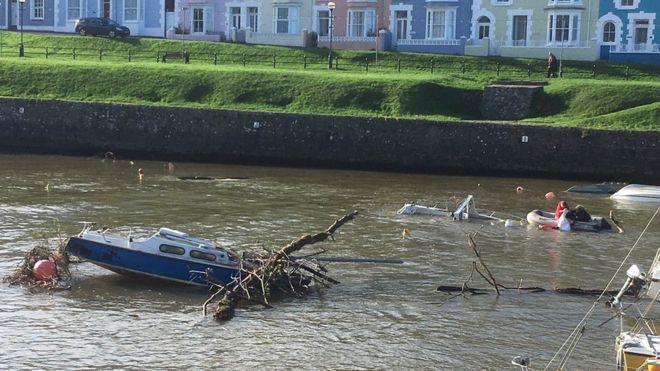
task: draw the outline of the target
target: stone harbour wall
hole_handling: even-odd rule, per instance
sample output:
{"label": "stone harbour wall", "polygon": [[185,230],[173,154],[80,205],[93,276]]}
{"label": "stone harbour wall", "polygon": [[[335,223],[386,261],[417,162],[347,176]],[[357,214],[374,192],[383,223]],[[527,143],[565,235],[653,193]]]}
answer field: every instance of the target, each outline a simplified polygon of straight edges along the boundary
{"label": "stone harbour wall", "polygon": [[101,155],[110,150],[119,158],[137,158],[171,161],[186,161],[319,167],[471,175],[520,176],[656,183],[660,183],[660,132],[624,132],[498,123],[440,122],[422,120],[294,114],[75,102],[0,98],[0,151],[81,155]]}

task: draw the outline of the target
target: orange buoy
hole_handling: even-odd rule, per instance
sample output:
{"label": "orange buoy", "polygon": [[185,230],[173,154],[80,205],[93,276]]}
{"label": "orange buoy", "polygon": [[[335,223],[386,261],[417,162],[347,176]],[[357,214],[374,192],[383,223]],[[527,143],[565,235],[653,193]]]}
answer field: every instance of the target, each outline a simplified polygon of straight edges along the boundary
{"label": "orange buoy", "polygon": [[546,199],[550,200],[554,199],[555,195],[553,191],[546,193],[545,196]]}
{"label": "orange buoy", "polygon": [[38,280],[43,281],[47,281],[52,279],[57,276],[57,268],[54,262],[47,260],[39,260],[34,266],[32,270],[33,276]]}

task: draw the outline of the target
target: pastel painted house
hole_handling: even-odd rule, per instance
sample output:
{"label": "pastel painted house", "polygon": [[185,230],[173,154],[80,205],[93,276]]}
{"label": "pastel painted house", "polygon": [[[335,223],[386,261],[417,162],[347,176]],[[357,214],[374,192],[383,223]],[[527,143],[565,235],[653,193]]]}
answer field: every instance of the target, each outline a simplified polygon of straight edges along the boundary
{"label": "pastel painted house", "polygon": [[387,47],[388,39],[389,16],[387,12],[389,5],[389,0],[334,0],[335,8],[331,13],[327,1],[318,1],[314,7],[313,14],[312,30],[318,34],[318,46],[329,47],[331,39],[333,49],[345,49],[382,50]]}
{"label": "pastel painted house", "polygon": [[470,37],[471,27],[471,10],[472,0],[453,0],[449,1],[427,0],[410,0],[398,1],[394,0],[389,9],[389,22],[392,35],[392,49],[404,52],[417,52],[451,54],[464,54],[465,41]]}
{"label": "pastel painted house", "polygon": [[[227,5],[228,9],[229,22],[226,26],[230,27],[231,40],[245,43],[288,46],[306,46],[309,42],[309,32],[312,26],[312,12],[313,4],[312,0],[265,0],[258,3],[247,3],[239,9],[238,5]],[[245,19],[245,23],[238,22],[237,18],[240,10],[241,20]]]}
{"label": "pastel painted house", "polygon": [[167,38],[195,40],[216,41],[223,41],[226,37],[226,9],[224,0],[175,0],[174,7],[174,13],[167,13],[167,21],[168,27]]}
{"label": "pastel painted house", "polygon": [[597,43],[595,22],[598,18],[600,0],[473,0],[472,8],[471,37],[464,51],[469,55],[497,55],[507,57],[545,58],[550,50],[561,59],[594,61],[599,58],[599,48]]}
{"label": "pastel painted house", "polygon": [[0,0],[0,27],[4,29],[20,29],[22,23],[24,30],[67,32],[74,32],[75,20],[85,17],[103,17],[110,18],[130,28],[132,35],[149,36],[165,36],[165,0],[27,0],[23,3],[15,0]]}
{"label": "pastel painted house", "polygon": [[596,24],[598,42],[601,47],[601,58],[617,63],[647,63],[660,64],[660,45],[657,40],[660,33],[657,16],[660,12],[660,0],[600,0],[600,16]]}

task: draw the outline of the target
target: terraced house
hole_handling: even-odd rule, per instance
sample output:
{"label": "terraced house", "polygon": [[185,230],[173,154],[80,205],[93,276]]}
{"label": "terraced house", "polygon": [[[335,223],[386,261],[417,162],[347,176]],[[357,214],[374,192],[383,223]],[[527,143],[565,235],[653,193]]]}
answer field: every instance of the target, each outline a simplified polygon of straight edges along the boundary
{"label": "terraced house", "polygon": [[656,36],[659,36],[657,15],[660,11],[660,0],[601,0],[599,17],[596,25],[598,42],[601,47],[601,57],[617,63],[649,63],[660,64],[660,48]]}
{"label": "terraced house", "polygon": [[473,0],[472,11],[471,39],[466,48],[466,55],[496,55],[508,57],[545,58],[551,50],[560,58],[574,60],[596,60],[599,56],[599,50],[595,36],[595,23],[598,18],[599,4],[600,0]]}
{"label": "terraced house", "polygon": [[470,36],[470,25],[472,0],[449,0],[439,1],[417,0],[404,0],[392,4],[389,11],[390,17],[390,30],[392,34],[392,49],[399,51],[438,53],[447,54],[463,54],[466,41]]}
{"label": "terraced house", "polygon": [[98,17],[111,18],[128,27],[133,35],[165,37],[166,23],[166,2],[170,3],[173,9],[173,1],[167,0],[24,0],[0,0],[0,28],[7,29],[18,29],[61,32],[74,32],[74,25],[79,18],[90,17]]}

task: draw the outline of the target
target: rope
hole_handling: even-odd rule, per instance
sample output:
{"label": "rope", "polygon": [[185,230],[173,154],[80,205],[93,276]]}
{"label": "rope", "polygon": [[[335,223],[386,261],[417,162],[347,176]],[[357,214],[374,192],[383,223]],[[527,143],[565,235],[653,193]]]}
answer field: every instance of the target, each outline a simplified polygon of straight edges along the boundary
{"label": "rope", "polygon": [[544,371],[547,371],[551,365],[567,345],[566,352],[560,362],[560,369],[566,364],[586,327],[586,323],[600,301],[605,295],[614,281],[616,277],[625,265],[628,259],[650,226],[657,215],[660,211],[660,206],[659,206],[633,245],[628,252],[604,289],[578,324],[553,356],[544,369]]}

